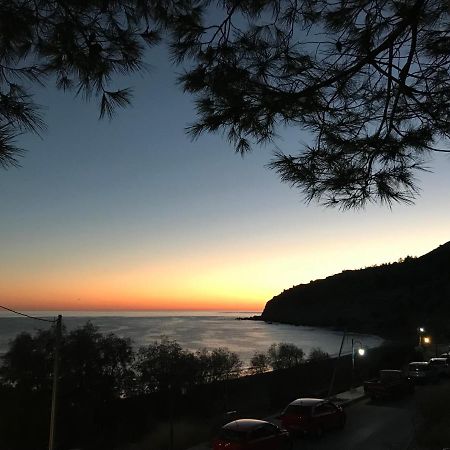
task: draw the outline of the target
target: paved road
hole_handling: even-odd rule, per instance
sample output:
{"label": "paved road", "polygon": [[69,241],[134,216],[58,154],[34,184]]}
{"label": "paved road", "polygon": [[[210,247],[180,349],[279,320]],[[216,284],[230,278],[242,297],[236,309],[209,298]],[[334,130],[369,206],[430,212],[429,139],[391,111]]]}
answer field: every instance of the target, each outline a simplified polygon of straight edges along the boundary
{"label": "paved road", "polygon": [[[373,403],[369,400],[362,400],[346,408],[347,416],[347,424],[344,430],[329,432],[319,439],[306,437],[295,439],[294,450],[406,450],[410,448],[414,434],[414,426],[419,419],[416,401],[417,395],[413,395],[403,399]],[[417,388],[424,394],[434,386],[424,386]]]}
{"label": "paved road", "polygon": [[[414,427],[420,420],[417,405],[417,399],[441,386],[448,385],[450,381],[442,380],[438,386],[430,385],[417,387],[415,394],[398,400],[374,402],[367,399],[357,401],[346,408],[347,422],[345,429],[328,432],[320,438],[304,437],[295,439],[293,449],[298,450],[413,450]],[[207,450],[209,446],[201,445],[190,450]]]}

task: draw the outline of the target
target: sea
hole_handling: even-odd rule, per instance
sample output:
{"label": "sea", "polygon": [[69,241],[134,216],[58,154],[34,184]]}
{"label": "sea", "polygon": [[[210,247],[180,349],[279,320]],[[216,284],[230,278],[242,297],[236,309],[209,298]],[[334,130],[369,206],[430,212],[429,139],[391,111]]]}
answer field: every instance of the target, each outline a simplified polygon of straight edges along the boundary
{"label": "sea", "polygon": [[[256,311],[110,311],[66,311],[60,312],[52,311],[24,312],[39,318],[53,318],[62,313],[64,326],[69,330],[82,326],[89,321],[103,333],[114,333],[119,336],[130,338],[136,348],[160,340],[164,337],[176,341],[184,348],[192,351],[225,347],[239,355],[245,365],[249,364],[250,359],[255,352],[265,352],[274,343],[292,343],[303,349],[306,355],[314,348],[318,347],[331,355],[338,354],[344,333],[338,330],[314,327],[289,325],[249,320],[235,320],[261,314]],[[48,328],[51,323],[15,315],[7,311],[0,311],[0,355],[7,351],[10,341],[21,332],[33,333],[40,329]],[[358,340],[358,344],[368,349],[380,346],[384,340],[380,337],[371,335],[347,333],[344,339],[343,353],[351,353],[351,339]]]}

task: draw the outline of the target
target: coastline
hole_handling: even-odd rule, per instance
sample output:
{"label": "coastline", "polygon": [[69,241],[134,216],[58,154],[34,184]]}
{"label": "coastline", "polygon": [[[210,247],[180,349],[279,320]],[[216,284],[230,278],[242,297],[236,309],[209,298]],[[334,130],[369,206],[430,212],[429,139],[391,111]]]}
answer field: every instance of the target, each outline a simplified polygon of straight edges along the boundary
{"label": "coastline", "polygon": [[[291,343],[309,353],[313,348],[320,347],[331,355],[338,351],[342,333],[329,328],[317,327],[293,327],[289,324],[270,324],[270,321],[261,320],[260,314],[251,313],[241,312],[231,314],[227,313],[206,315],[174,316],[115,316],[95,315],[71,317],[63,316],[63,324],[69,331],[84,325],[88,320],[103,333],[114,333],[121,337],[130,338],[136,348],[145,345],[154,343],[164,337],[175,341],[184,348],[194,351],[210,348],[226,347],[231,351],[236,352],[244,362],[249,362],[255,352],[265,352],[273,344],[284,342]],[[49,324],[37,323],[25,318],[8,318],[2,317],[0,327],[0,354],[8,349],[9,342],[22,332],[35,333],[38,328],[46,329]],[[363,338],[369,347],[379,346],[382,340],[378,335]],[[251,320],[244,322],[234,319],[238,317]]]}
{"label": "coastline", "polygon": [[363,336],[375,336],[381,338],[385,341],[396,341],[400,340],[407,341],[408,339],[408,335],[405,339],[405,334],[398,330],[372,329],[366,326],[361,327],[355,326],[346,329],[341,327],[322,325],[315,323],[314,324],[308,323],[301,323],[297,321],[284,321],[263,319],[262,315],[256,315],[249,317],[236,317],[235,320],[250,321],[263,322],[267,324],[280,325],[287,325],[299,327],[312,327],[330,331],[351,334],[357,334]]}

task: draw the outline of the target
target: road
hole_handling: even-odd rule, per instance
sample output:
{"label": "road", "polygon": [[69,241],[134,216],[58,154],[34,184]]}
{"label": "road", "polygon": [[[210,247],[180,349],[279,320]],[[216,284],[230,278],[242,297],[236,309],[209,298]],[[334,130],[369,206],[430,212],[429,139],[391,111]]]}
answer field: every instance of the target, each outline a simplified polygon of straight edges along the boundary
{"label": "road", "polygon": [[[366,398],[346,408],[347,418],[347,423],[344,430],[330,432],[319,438],[305,437],[294,439],[294,450],[406,450],[410,448],[414,434],[414,426],[420,418],[417,409],[417,393],[399,400],[378,402],[374,403]],[[421,386],[416,389],[425,395],[428,390],[435,388],[434,386]]]}
{"label": "road", "polygon": [[[415,424],[419,424],[420,418],[417,404],[419,397],[423,397],[439,388],[450,385],[450,380],[443,380],[437,385],[417,386],[416,393],[402,399],[373,402],[367,399],[359,400],[346,408],[347,422],[344,429],[327,432],[321,438],[307,437],[295,438],[293,450],[415,450],[413,443]],[[210,449],[208,445],[200,445],[190,450],[205,450]],[[272,421],[279,424],[277,420]]]}

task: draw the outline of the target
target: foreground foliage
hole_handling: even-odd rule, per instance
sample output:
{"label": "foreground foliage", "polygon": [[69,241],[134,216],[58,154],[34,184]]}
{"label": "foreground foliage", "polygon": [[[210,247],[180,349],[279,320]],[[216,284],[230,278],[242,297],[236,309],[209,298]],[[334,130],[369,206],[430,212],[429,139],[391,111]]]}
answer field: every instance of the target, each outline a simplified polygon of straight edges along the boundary
{"label": "foreground foliage", "polygon": [[[63,329],[61,346],[60,371],[58,394],[58,448],[72,448],[77,445],[83,448],[101,448],[108,441],[114,421],[123,415],[121,402],[125,398],[145,410],[141,403],[150,395],[153,400],[158,399],[162,409],[158,411],[157,420],[164,419],[167,412],[168,398],[172,399],[199,386],[238,377],[242,364],[238,355],[224,348],[209,350],[204,349],[195,353],[182,349],[179,344],[166,338],[135,350],[131,341],[113,334],[102,334],[89,322],[82,327],[69,331]],[[13,340],[0,365],[0,447],[5,449],[26,450],[33,448],[44,448],[48,438],[48,428],[52,387],[55,338],[54,330],[41,330],[32,335],[23,332]],[[132,435],[135,427],[141,432],[147,425],[137,420],[135,412],[130,412],[136,424],[126,423],[126,436]],[[113,434],[121,436],[120,424]],[[21,433],[21,429],[28,429],[26,434]],[[147,414],[141,420],[147,420]]]}
{"label": "foreground foliage", "polygon": [[284,0],[232,0],[215,3],[205,0],[56,1],[52,0],[0,2],[0,166],[16,165],[21,150],[14,145],[14,138],[23,131],[40,132],[45,126],[31,95],[31,87],[50,81],[60,89],[72,91],[86,99],[97,98],[100,108],[100,117],[111,116],[115,108],[129,105],[132,91],[128,88],[112,88],[115,77],[145,70],[144,51],[166,37],[170,44],[173,60],[179,64],[186,62],[186,72],[179,78],[184,89],[196,97],[198,118],[189,131],[194,137],[204,132],[224,133],[242,155],[254,145],[272,142],[281,126],[290,125],[310,133],[298,154],[277,152],[270,166],[278,172],[282,180],[301,189],[307,200],[316,199],[326,204],[349,208],[363,206],[367,201],[411,202],[417,192],[415,173],[425,168],[429,152],[449,151],[444,146],[450,135],[450,18],[447,0],[349,0],[338,2],[323,0],[288,1]]}
{"label": "foreground foliage", "polygon": [[254,374],[263,373],[272,370],[279,370],[291,368],[307,362],[315,362],[325,360],[330,358],[330,355],[319,347],[312,348],[306,359],[303,349],[299,348],[295,344],[282,342],[277,344],[272,344],[266,352],[255,352],[250,361],[250,372]]}
{"label": "foreground foliage", "polygon": [[[65,329],[62,336],[60,389],[63,397],[70,399],[71,404],[98,400],[103,402],[112,399],[144,393],[150,393],[171,388],[176,389],[238,377],[243,363],[236,354],[225,348],[218,348],[211,350],[204,349],[194,353],[184,349],[176,342],[162,336],[161,340],[134,350],[130,339],[121,338],[112,333],[105,335],[99,332],[97,327],[89,323],[68,333]],[[34,335],[22,332],[11,342],[9,351],[2,357],[4,363],[0,367],[0,382],[21,392],[51,392],[52,382],[54,345],[54,330],[40,330]]]}

